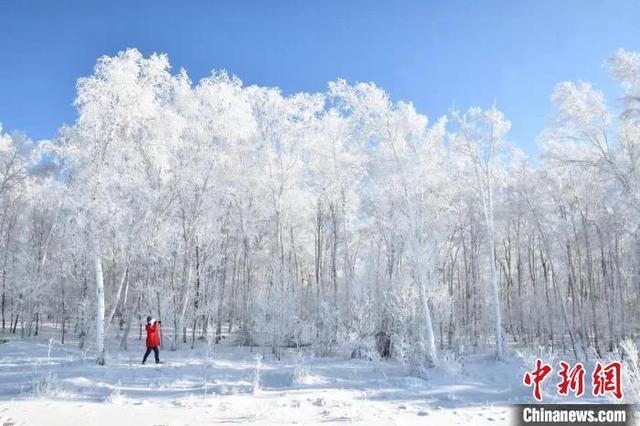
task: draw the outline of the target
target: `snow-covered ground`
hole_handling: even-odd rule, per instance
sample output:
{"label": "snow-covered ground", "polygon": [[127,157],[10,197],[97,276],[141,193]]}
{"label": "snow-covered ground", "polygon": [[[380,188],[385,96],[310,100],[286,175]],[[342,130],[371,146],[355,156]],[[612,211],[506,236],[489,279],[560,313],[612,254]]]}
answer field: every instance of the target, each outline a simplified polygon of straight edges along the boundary
{"label": "snow-covered ground", "polygon": [[235,347],[229,344],[217,345],[213,353],[203,348],[161,352],[162,365],[140,365],[143,343],[132,339],[132,346],[140,350],[110,351],[107,366],[99,366],[76,346],[51,343],[44,340],[9,340],[0,345],[0,425],[202,425],[216,423],[303,424],[348,422],[366,424],[508,424],[511,404],[530,400],[530,391],[520,384],[522,362],[514,359],[500,363],[482,356],[466,361],[462,372],[454,373],[433,369],[426,379],[413,377],[395,361],[348,360],[343,358],[317,358],[292,351],[279,361],[274,360],[266,349]]}

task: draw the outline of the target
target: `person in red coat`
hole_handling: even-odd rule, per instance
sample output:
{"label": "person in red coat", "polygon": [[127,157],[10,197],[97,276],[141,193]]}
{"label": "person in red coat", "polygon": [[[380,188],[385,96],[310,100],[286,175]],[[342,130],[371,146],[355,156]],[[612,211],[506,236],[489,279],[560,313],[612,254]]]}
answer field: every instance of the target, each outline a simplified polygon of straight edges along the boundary
{"label": "person in red coat", "polygon": [[160,363],[159,356],[159,352],[160,340],[159,333],[161,322],[154,319],[149,315],[147,318],[147,324],[145,328],[147,333],[146,344],[146,351],[142,363],[144,365],[148,357],[153,349],[156,364]]}

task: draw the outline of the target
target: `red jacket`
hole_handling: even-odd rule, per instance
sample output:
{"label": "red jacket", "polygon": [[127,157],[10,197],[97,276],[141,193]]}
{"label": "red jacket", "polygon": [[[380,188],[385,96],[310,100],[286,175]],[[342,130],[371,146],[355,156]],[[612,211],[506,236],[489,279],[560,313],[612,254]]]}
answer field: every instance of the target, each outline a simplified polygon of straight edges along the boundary
{"label": "red jacket", "polygon": [[157,322],[152,325],[148,323],[145,328],[147,333],[146,344],[146,348],[152,348],[156,347],[160,345],[159,332],[160,326]]}

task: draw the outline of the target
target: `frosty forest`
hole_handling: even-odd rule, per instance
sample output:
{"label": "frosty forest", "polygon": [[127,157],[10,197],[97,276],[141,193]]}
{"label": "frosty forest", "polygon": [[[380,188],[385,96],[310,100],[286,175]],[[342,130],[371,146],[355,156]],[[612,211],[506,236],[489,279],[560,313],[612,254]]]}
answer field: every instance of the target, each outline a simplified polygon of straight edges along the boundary
{"label": "frosty forest", "polygon": [[550,347],[581,359],[588,347],[600,354],[616,350],[620,339],[637,336],[640,316],[640,230],[637,217],[640,212],[640,53],[619,51],[606,64],[626,93],[621,110],[609,109],[602,94],[585,82],[559,82],[551,97],[557,112],[541,136],[541,157],[527,160],[509,139],[510,121],[495,107],[456,111],[430,122],[407,102],[392,102],[383,89],[367,83],[330,82],[326,93],[302,93],[285,97],[277,89],[242,85],[238,79],[220,71],[194,84],[183,69],[173,73],[166,55],[143,56],[135,49],[98,60],[94,74],[77,81],[77,121],[50,140],[35,142],[20,134],[1,134],[0,234],[2,279],[1,332],[36,337],[45,323],[53,325],[58,341],[77,336],[81,347],[94,346],[98,363],[108,360],[104,334],[117,332],[126,350],[127,336],[139,333],[147,313],[164,319],[163,347],[173,349],[202,341],[216,344],[226,333],[237,332],[239,345],[269,345],[277,356],[281,348],[309,346],[319,355],[348,351],[356,356],[396,357],[418,368],[435,364],[443,353],[494,352],[500,359],[510,345]]}
{"label": "frosty forest", "polygon": [[136,360],[146,315],[161,319],[163,352],[225,345],[266,348],[276,362],[287,351],[365,360],[394,359],[419,377],[436,367],[476,353],[504,359],[517,350],[548,350],[570,359],[585,360],[620,352],[620,341],[639,337],[640,306],[640,53],[621,50],[602,60],[625,94],[616,104],[607,105],[605,95],[586,82],[559,82],[550,97],[556,111],[545,129],[540,129],[540,157],[528,159],[509,137],[510,122],[497,105],[450,111],[446,117],[426,118],[407,101],[395,101],[375,83],[329,82],[326,92],[284,96],[277,88],[249,86],[222,70],[194,83],[184,70],[173,70],[166,55],[145,56],[132,49],[98,59],[93,75],[78,79],[76,101],[77,119],[49,140],[35,141],[20,133],[0,133],[0,245],[2,338],[33,338],[44,334],[60,345],[74,345],[107,369],[113,352],[131,351]]}

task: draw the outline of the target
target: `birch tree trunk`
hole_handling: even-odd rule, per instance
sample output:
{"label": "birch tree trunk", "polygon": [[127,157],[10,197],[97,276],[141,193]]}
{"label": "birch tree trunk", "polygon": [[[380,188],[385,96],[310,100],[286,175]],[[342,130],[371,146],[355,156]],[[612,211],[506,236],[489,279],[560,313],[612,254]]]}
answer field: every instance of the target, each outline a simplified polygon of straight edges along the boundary
{"label": "birch tree trunk", "polygon": [[173,339],[171,349],[173,351],[177,350],[180,331],[183,329],[184,320],[185,318],[189,300],[189,284],[191,280],[191,266],[187,267],[187,262],[185,259],[185,264],[184,268],[185,272],[183,280],[183,286],[184,292],[182,301],[180,305],[180,311],[175,311],[178,307],[177,305],[174,310],[175,314]]}
{"label": "birch tree trunk", "polygon": [[96,357],[97,362],[100,366],[105,364],[105,340],[104,329],[105,309],[104,286],[104,282],[101,259],[99,254],[94,254],[94,262],[96,278]]}
{"label": "birch tree trunk", "polygon": [[11,231],[13,227],[11,224],[11,218],[6,230],[6,237],[4,249],[4,256],[2,274],[1,278],[2,282],[1,308],[2,324],[2,330],[4,333],[5,327],[5,320],[6,298],[6,283],[8,263]]}
{"label": "birch tree trunk", "polygon": [[488,228],[488,240],[489,258],[493,301],[495,313],[495,325],[496,347],[496,358],[501,360],[504,356],[504,346],[502,330],[502,310],[500,296],[498,271],[496,267],[495,250],[495,231],[494,226],[491,195],[489,197],[489,212],[485,211],[485,216]]}
{"label": "birch tree trunk", "polygon": [[405,173],[405,169],[399,157],[395,142],[395,136],[389,132],[389,137],[398,173],[401,177],[403,194],[405,201],[409,220],[410,232],[409,236],[411,240],[410,243],[413,253],[411,253],[413,259],[414,275],[417,286],[421,294],[421,302],[423,310],[426,330],[427,358],[427,363],[432,366],[437,362],[437,352],[435,344],[435,336],[430,308],[428,302],[428,296],[426,287],[430,271],[427,269],[432,266],[426,257],[426,248],[422,242],[425,237],[425,230],[418,221],[418,212],[412,198],[409,194],[409,187]]}
{"label": "birch tree trunk", "polygon": [[118,305],[119,305],[123,287],[128,279],[128,264],[127,264],[124,271],[118,287],[113,305],[107,318],[106,324],[106,334],[109,330],[114,317],[117,310]]}
{"label": "birch tree trunk", "polygon": [[432,317],[428,301],[426,281],[423,277],[419,286],[423,310],[424,312],[424,318],[426,329],[426,336],[425,336],[427,347],[427,360],[432,366],[437,360],[437,353],[433,328]]}

